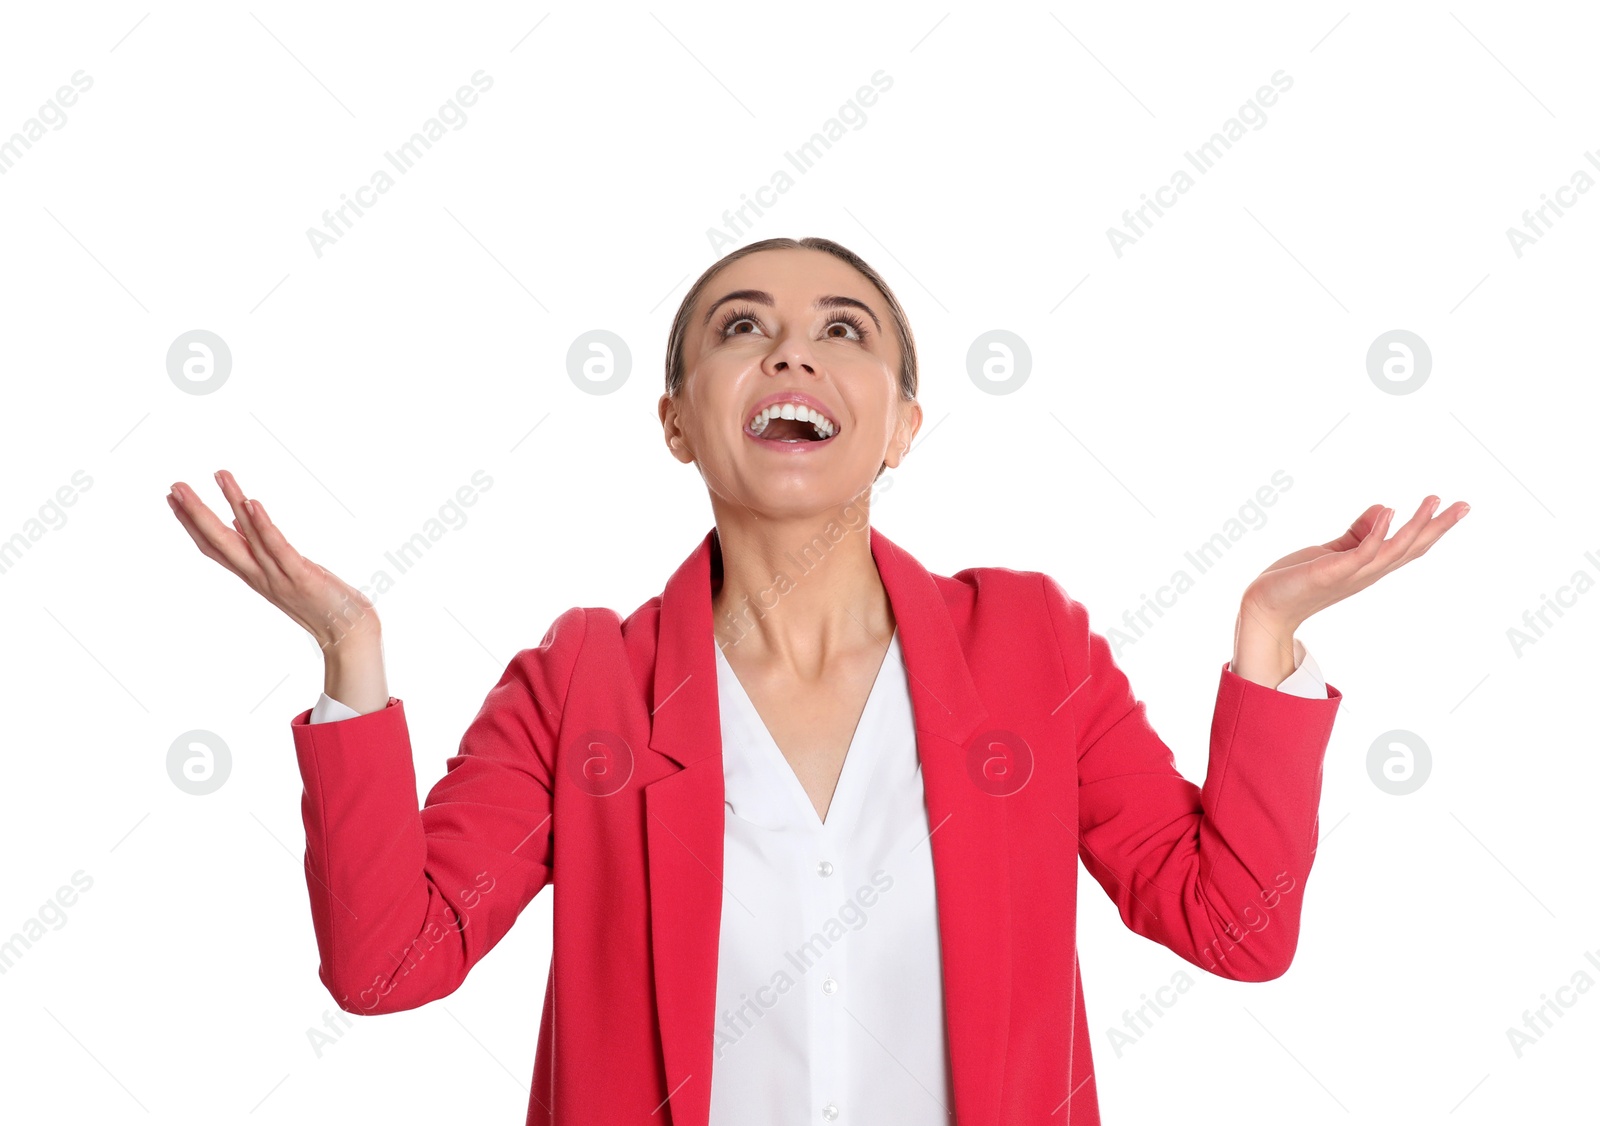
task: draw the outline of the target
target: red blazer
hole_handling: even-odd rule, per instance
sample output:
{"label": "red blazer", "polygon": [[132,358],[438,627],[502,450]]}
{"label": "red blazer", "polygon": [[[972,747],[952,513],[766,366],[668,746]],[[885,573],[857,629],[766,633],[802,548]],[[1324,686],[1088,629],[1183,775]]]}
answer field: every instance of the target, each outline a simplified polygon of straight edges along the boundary
{"label": "red blazer", "polygon": [[[518,652],[491,691],[420,811],[403,703],[349,720],[310,726],[308,709],[291,720],[304,787],[305,865],[323,982],[345,1012],[372,1014],[411,1009],[454,992],[544,886],[555,885],[553,953],[534,1068],[528,1124],[706,1126],[712,1070],[725,808],[710,589],[722,558],[714,529],[675,571],[663,591],[625,618],[606,608],[572,608],[559,616],[538,647]],[[1295,953],[1302,896],[1317,844],[1322,763],[1341,693],[1320,701],[1277,692],[1221,668],[1204,786],[1185,781],[1084,608],[1043,573],[984,567],[936,576],[873,528],[869,544],[899,626],[930,820],[948,1040],[959,1126],[1100,1122],[1074,933],[1079,858],[1132,930],[1220,977],[1256,982],[1283,975]]]}

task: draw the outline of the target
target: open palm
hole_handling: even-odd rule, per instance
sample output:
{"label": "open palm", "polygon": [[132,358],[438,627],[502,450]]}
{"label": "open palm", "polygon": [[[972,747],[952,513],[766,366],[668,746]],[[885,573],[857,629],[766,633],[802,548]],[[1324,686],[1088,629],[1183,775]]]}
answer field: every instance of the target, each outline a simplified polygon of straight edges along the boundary
{"label": "open palm", "polygon": [[1244,596],[1253,613],[1269,620],[1299,625],[1316,612],[1363,589],[1422,554],[1465,515],[1471,506],[1461,501],[1433,516],[1441,498],[1428,496],[1411,519],[1389,539],[1385,539],[1395,510],[1374,503],[1341,536],[1324,544],[1307,547],[1275,561],[1253,581]]}

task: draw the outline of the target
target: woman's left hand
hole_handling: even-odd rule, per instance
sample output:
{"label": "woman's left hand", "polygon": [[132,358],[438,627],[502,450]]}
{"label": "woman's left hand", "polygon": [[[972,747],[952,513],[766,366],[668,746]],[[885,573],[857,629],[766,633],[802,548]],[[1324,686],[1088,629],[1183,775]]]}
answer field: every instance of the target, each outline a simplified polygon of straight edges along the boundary
{"label": "woman's left hand", "polygon": [[1384,540],[1395,510],[1375,504],[1367,509],[1341,537],[1322,545],[1308,547],[1272,563],[1246,590],[1243,601],[1247,613],[1257,619],[1293,629],[1320,610],[1359,591],[1426,552],[1446,532],[1470,510],[1467,502],[1457,502],[1437,515],[1432,515],[1441,498],[1428,496],[1412,518],[1391,538]]}

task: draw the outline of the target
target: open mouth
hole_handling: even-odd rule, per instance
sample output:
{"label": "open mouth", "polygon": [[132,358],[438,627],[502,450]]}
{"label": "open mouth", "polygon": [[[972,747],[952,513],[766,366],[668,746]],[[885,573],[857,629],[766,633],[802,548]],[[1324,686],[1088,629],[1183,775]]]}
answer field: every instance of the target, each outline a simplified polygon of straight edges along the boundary
{"label": "open mouth", "polygon": [[791,402],[786,402],[765,408],[754,415],[745,426],[748,434],[759,439],[789,444],[826,442],[836,436],[839,430],[838,424],[815,409]]}

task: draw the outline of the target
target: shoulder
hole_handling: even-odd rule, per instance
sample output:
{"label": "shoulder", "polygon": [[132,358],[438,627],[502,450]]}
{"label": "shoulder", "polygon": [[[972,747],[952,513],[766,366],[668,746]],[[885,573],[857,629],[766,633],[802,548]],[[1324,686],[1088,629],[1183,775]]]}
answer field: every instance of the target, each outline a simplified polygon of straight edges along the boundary
{"label": "shoulder", "polygon": [[519,652],[516,659],[573,664],[584,654],[618,644],[631,636],[647,634],[654,638],[659,617],[661,599],[658,594],[625,618],[612,608],[574,606],[560,614],[549,627],[539,645]]}
{"label": "shoulder", "polygon": [[548,628],[539,644],[517,651],[507,664],[489,702],[508,700],[519,706],[525,706],[529,699],[536,702],[544,713],[558,715],[562,712],[579,660],[589,636],[589,609],[581,607],[572,607],[560,614]]}
{"label": "shoulder", "polygon": [[519,653],[513,663],[522,662],[540,677],[544,688],[565,704],[574,683],[615,684],[617,676],[631,677],[635,685],[649,684],[653,675],[660,624],[662,596],[657,594],[625,616],[609,606],[576,606],[564,611],[550,626],[539,646]]}
{"label": "shoulder", "polygon": [[953,615],[1004,617],[1011,615],[1029,616],[1061,625],[1086,614],[1083,606],[1068,595],[1060,583],[1046,572],[997,566],[975,566],[948,575],[929,574]]}
{"label": "shoulder", "polygon": [[625,617],[610,607],[574,606],[560,613],[549,626],[538,645],[521,649],[510,659],[496,689],[514,686],[517,690],[508,697],[523,703],[531,696],[550,717],[565,714],[575,682],[614,683],[619,670],[627,669],[639,683],[647,683],[649,671],[653,665],[661,598],[657,595]]}
{"label": "shoulder", "polygon": [[1088,607],[1070,595],[1058,579],[1043,571],[994,566],[970,567],[948,576],[932,575],[956,629],[970,653],[1005,654],[1024,652],[1039,654],[1069,683],[1077,683],[1099,660],[1103,640],[1092,633]]}

